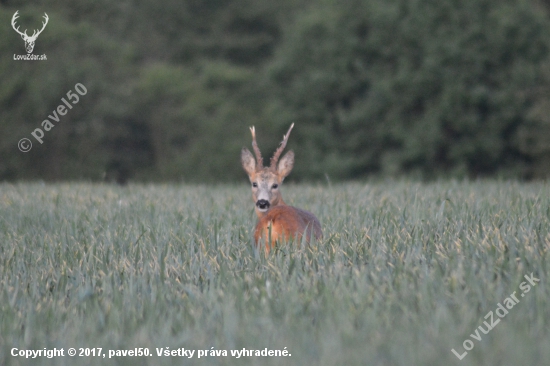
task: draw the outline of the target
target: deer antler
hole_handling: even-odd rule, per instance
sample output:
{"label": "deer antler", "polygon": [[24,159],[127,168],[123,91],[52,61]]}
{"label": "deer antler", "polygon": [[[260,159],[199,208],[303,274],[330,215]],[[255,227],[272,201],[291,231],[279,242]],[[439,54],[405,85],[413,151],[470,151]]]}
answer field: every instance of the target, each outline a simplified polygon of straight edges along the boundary
{"label": "deer antler", "polygon": [[280,145],[277,149],[272,158],[271,157],[270,169],[275,171],[277,169],[277,165],[279,158],[286,146],[291,130],[293,129],[294,123],[292,123],[292,124],[287,132],[284,136],[282,141]]}
{"label": "deer antler", "polygon": [[16,19],[19,17],[18,12],[17,10],[16,13],[13,15],[11,23],[12,27],[16,32],[22,36],[24,36],[28,37],[28,35],[26,33],[26,28],[24,32],[19,31],[19,27],[18,25],[16,29]]}
{"label": "deer antler", "polygon": [[257,163],[256,165],[256,169],[257,171],[262,169],[263,167],[263,159],[260,151],[256,141],[255,129],[254,125],[253,127],[250,127],[251,134],[253,139],[252,144],[254,152],[256,156]]}
{"label": "deer antler", "polygon": [[26,39],[32,40],[37,38],[40,33],[44,30],[49,20],[49,18],[45,12],[45,15],[43,16],[46,22],[42,22],[43,26],[41,30],[40,31],[36,30],[35,29],[32,36],[28,36],[26,32],[27,30],[26,28],[24,32],[19,31],[19,27],[18,25],[16,29],[16,19],[19,18],[18,11],[16,11],[12,18],[11,24],[14,30]]}
{"label": "deer antler", "polygon": [[[45,12],[45,15],[43,16],[45,20],[45,22],[42,22],[43,26],[41,30],[39,31],[35,30],[33,34],[30,38],[37,38],[40,33],[44,30],[49,20],[49,18],[47,14]],[[35,34],[36,32],[36,36]]]}

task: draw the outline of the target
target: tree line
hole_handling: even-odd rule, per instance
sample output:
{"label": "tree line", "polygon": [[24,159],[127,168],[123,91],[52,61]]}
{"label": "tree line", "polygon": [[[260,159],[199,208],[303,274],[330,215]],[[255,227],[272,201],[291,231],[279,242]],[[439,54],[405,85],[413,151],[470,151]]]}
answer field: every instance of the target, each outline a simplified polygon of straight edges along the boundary
{"label": "tree line", "polygon": [[[31,3],[18,0],[0,2],[0,81],[0,181],[45,180],[228,182],[245,179],[239,161],[240,149],[252,143],[248,127],[256,125],[258,144],[267,158],[293,121],[296,125],[287,147],[296,153],[296,169],[289,178],[297,180],[339,180],[404,176],[426,179],[442,177],[479,177],[546,178],[550,172],[550,51],[550,15],[547,1],[523,0],[349,0],[341,3],[331,0],[167,0],[160,4],[151,0],[76,0],[69,3],[47,0]],[[14,60],[14,55],[26,53],[20,36],[9,25],[16,10],[21,29],[39,28],[46,12],[50,21],[37,39],[33,54],[48,56],[44,61]],[[79,82],[88,92],[37,142],[32,134]],[[26,137],[34,144],[29,152],[20,152],[17,142]]]}

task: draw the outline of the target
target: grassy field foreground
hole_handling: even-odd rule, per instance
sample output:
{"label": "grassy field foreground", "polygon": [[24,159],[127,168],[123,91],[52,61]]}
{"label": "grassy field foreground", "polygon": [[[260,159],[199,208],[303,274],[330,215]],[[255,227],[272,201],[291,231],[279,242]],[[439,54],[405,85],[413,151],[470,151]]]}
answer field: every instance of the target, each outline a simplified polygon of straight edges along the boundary
{"label": "grassy field foreground", "polygon": [[[305,248],[295,245],[282,246],[267,257],[252,250],[251,235],[255,221],[250,191],[246,184],[236,186],[134,185],[126,187],[84,184],[0,184],[0,365],[448,365],[548,365],[550,358],[550,255],[550,185],[544,183],[524,184],[509,182],[444,182],[429,184],[388,182],[326,186],[285,185],[282,189],[286,202],[316,212],[324,228],[324,239]],[[64,358],[11,356],[14,351],[64,349]],[[290,353],[285,357],[231,355],[231,350],[278,350]],[[147,349],[151,356],[109,356],[109,351],[133,350],[139,348]],[[182,348],[195,351],[193,357],[163,355]],[[78,352],[76,357],[66,355],[71,346]]]}

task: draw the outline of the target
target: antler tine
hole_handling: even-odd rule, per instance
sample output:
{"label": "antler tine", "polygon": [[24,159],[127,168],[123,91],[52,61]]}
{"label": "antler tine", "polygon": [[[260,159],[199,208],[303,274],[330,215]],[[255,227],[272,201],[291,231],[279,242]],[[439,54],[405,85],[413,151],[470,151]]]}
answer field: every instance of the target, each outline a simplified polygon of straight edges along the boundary
{"label": "antler tine", "polygon": [[21,35],[25,34],[26,36],[26,29],[25,32],[21,32],[18,25],[16,29],[16,21],[18,17],[19,19],[18,11],[18,9],[13,16],[11,21],[12,27],[15,31]]}
{"label": "antler tine", "polygon": [[255,129],[254,125],[253,127],[250,127],[251,134],[253,139],[252,144],[254,152],[256,156],[257,163],[256,168],[256,170],[259,170],[263,168],[263,159],[261,155],[261,153],[256,141]]}
{"label": "antler tine", "polygon": [[38,35],[42,33],[42,32],[45,28],[48,23],[49,19],[48,15],[45,13],[46,14],[42,17],[46,20],[43,23],[42,21],[43,26],[41,30],[35,30],[32,37],[35,37],[35,33],[37,38],[38,36]]}
{"label": "antler tine", "polygon": [[294,126],[294,122],[292,124],[287,132],[283,137],[283,139],[280,145],[277,149],[272,158],[271,159],[270,168],[271,170],[275,170],[277,169],[277,165],[279,158],[286,146],[290,133]]}
{"label": "antler tine", "polygon": [[42,32],[48,23],[49,19],[48,15],[45,12],[45,15],[43,17],[45,21],[41,23],[44,25],[43,26],[41,30],[39,31]]}
{"label": "antler tine", "polygon": [[18,11],[16,11],[13,16],[12,19],[11,23],[15,30],[15,24],[18,17],[19,19]]}

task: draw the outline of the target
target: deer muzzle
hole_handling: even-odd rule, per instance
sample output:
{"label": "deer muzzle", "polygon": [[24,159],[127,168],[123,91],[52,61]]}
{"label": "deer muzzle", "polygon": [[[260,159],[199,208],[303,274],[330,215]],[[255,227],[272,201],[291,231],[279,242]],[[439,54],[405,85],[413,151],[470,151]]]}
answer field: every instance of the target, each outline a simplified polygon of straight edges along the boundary
{"label": "deer muzzle", "polygon": [[260,211],[266,211],[269,209],[270,205],[269,201],[268,201],[264,199],[261,199],[256,202],[256,205]]}

